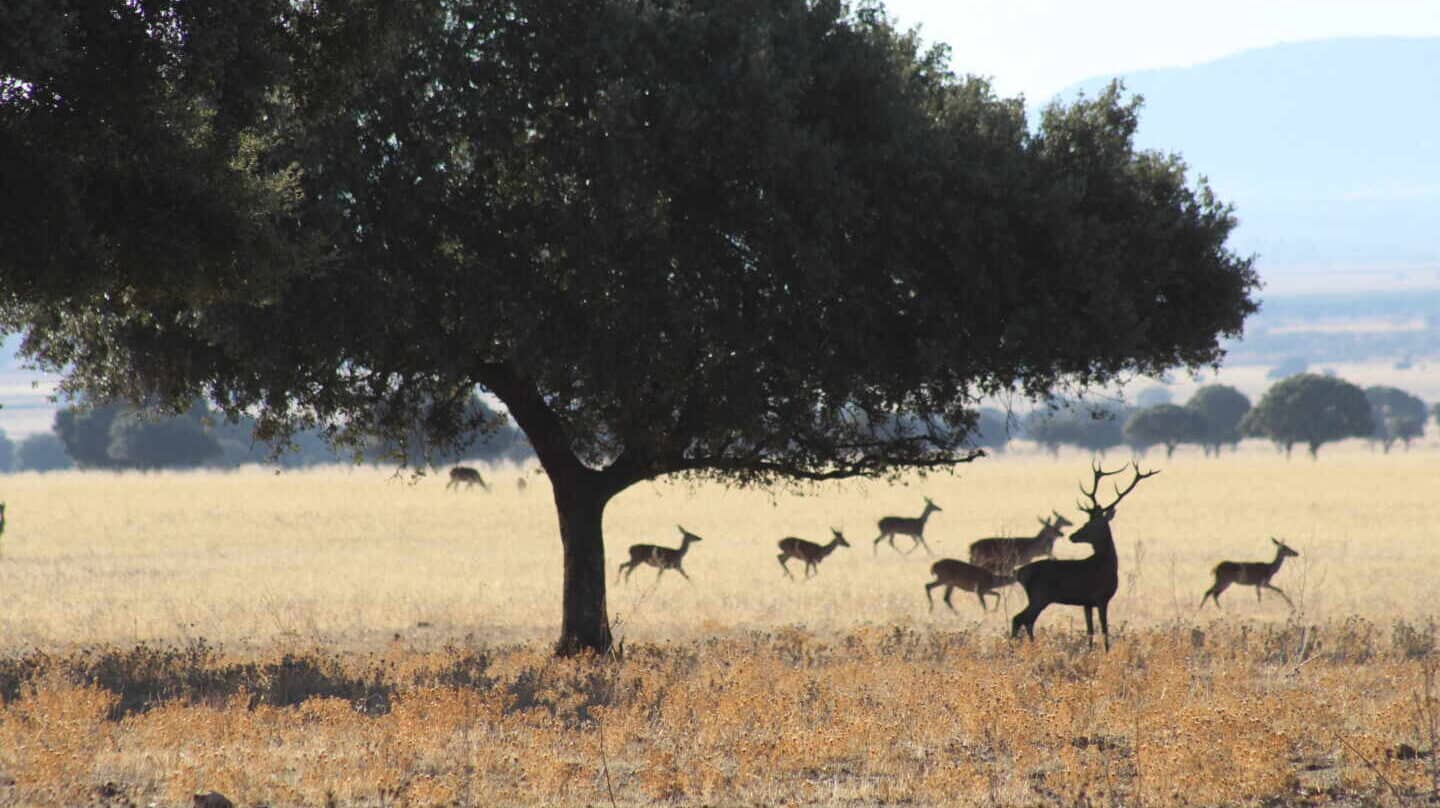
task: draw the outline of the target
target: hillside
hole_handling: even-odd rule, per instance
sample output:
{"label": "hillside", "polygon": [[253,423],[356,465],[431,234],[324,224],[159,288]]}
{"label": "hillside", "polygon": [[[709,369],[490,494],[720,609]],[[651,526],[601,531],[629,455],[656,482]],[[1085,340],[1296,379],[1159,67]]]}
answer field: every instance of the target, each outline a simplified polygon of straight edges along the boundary
{"label": "hillside", "polygon": [[[1180,152],[1198,173],[1206,175],[1221,198],[1234,203],[1242,223],[1234,242],[1241,251],[1260,254],[1262,274],[1277,277],[1305,268],[1340,266],[1360,271],[1384,270],[1383,282],[1393,282],[1396,268],[1420,269],[1433,285],[1440,261],[1440,135],[1440,107],[1433,103],[1440,76],[1440,39],[1366,38],[1288,44],[1247,52],[1193,67],[1144,71],[1121,76],[1128,90],[1146,99],[1138,139],[1142,145]],[[1097,77],[1064,90],[1062,100],[1101,90],[1110,77]]]}

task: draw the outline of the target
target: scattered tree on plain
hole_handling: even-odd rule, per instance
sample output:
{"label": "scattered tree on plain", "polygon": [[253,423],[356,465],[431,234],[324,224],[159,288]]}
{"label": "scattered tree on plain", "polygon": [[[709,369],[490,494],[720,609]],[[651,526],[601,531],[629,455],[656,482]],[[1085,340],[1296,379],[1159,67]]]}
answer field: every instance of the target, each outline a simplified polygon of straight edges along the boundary
{"label": "scattered tree on plain", "polygon": [[1154,445],[1164,445],[1167,458],[1172,456],[1175,449],[1180,443],[1200,443],[1205,440],[1208,424],[1200,414],[1193,410],[1173,404],[1161,404],[1134,411],[1124,423],[1123,432],[1126,442],[1142,451]]}
{"label": "scattered tree on plain", "polygon": [[[411,441],[418,422],[427,447],[444,451],[490,425],[465,406],[478,388],[496,397],[527,436],[552,485],[565,559],[559,653],[611,647],[601,524],[607,502],[633,484],[667,474],[703,475],[741,484],[885,475],[904,468],[945,469],[976,456],[968,443],[983,396],[1091,389],[1128,375],[1212,364],[1255,306],[1252,264],[1225,248],[1236,220],[1205,186],[1189,187],[1180,158],[1133,147],[1139,105],[1113,87],[1095,98],[1047,107],[1031,131],[1022,101],[997,98],[984,81],[952,75],[943,49],[920,51],[916,36],[895,31],[879,6],[780,2],[747,5],[482,2],[299,4],[283,0],[111,2],[85,14],[29,3],[0,57],[0,167],[8,186],[0,207],[0,324],[25,331],[24,353],[66,376],[61,388],[181,410],[200,395],[234,416],[254,412],[262,440],[321,426],[339,446]],[[870,428],[903,411],[906,428]]]}
{"label": "scattered tree on plain", "polygon": [[1384,452],[1388,453],[1396,441],[1401,441],[1408,450],[1412,441],[1423,436],[1427,412],[1425,403],[1417,397],[1397,388],[1388,386],[1371,386],[1364,389],[1365,396],[1370,403],[1374,427],[1372,439],[1382,444]]}
{"label": "scattered tree on plain", "polygon": [[1295,443],[1305,443],[1313,459],[1317,457],[1322,444],[1350,437],[1368,437],[1375,430],[1369,402],[1361,388],[1338,378],[1316,374],[1299,374],[1285,379],[1271,386],[1242,422],[1241,431],[1247,436],[1267,438],[1283,448],[1288,458]]}
{"label": "scattered tree on plain", "polygon": [[76,464],[66,452],[64,444],[56,435],[49,433],[37,433],[29,436],[19,443],[16,454],[19,470],[43,472],[68,469]]}
{"label": "scattered tree on plain", "polygon": [[1205,422],[1205,437],[1201,440],[1207,455],[1211,453],[1218,457],[1222,446],[1227,444],[1233,447],[1242,439],[1240,424],[1252,407],[1248,397],[1235,388],[1227,385],[1213,384],[1201,387],[1195,392],[1185,406],[1201,415]]}
{"label": "scattered tree on plain", "polygon": [[1024,421],[1024,435],[1047,449],[1054,456],[1061,446],[1069,445],[1102,455],[1108,450],[1125,443],[1123,426],[1129,413],[1125,408],[1067,401],[1048,405],[1031,412]]}

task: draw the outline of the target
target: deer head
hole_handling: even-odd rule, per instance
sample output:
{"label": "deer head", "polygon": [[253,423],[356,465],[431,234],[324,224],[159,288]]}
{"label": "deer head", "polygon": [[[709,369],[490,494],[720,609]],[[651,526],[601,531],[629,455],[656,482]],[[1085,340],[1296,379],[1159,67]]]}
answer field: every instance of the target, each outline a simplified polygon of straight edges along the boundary
{"label": "deer head", "polygon": [[1272,537],[1272,541],[1278,548],[1280,558],[1289,557],[1297,557],[1301,554],[1294,550],[1277,538]]}
{"label": "deer head", "polygon": [[941,507],[935,504],[929,497],[925,497],[924,499],[927,509],[935,511],[944,511]]}
{"label": "deer head", "polygon": [[1073,526],[1073,523],[1057,511],[1052,509],[1052,514],[1054,518],[1053,526],[1057,529]]}
{"label": "deer head", "polygon": [[693,542],[698,542],[702,540],[699,536],[691,533],[678,524],[676,526],[682,536],[682,544],[687,544]]}
{"label": "deer head", "polygon": [[1112,471],[1104,471],[1099,464],[1092,465],[1093,478],[1091,488],[1087,491],[1082,484],[1080,488],[1090,504],[1077,503],[1079,508],[1088,515],[1087,522],[1070,536],[1071,542],[1094,544],[1101,540],[1113,542],[1108,523],[1114,518],[1116,506],[1144,479],[1156,475],[1160,471],[1142,472],[1137,465],[1134,469],[1135,475],[1130,484],[1122,491],[1115,485],[1116,498],[1110,504],[1101,504],[1097,496],[1100,481],[1105,477],[1121,473],[1125,467]]}
{"label": "deer head", "polygon": [[840,530],[832,528],[833,542],[839,546],[850,547],[850,545]]}

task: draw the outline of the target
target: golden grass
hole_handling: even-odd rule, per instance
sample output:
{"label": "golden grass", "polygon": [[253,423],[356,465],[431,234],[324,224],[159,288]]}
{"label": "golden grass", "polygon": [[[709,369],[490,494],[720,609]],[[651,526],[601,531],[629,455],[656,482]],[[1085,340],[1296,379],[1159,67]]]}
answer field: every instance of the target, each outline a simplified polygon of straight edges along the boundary
{"label": "golden grass", "polygon": [[[1051,606],[1037,624],[1038,644],[1013,644],[1004,637],[1024,595],[1011,587],[1000,612],[983,613],[971,594],[956,593],[957,614],[924,606],[930,558],[871,548],[879,515],[918,514],[924,494],[942,506],[926,533],[938,556],[962,557],[975,537],[1027,534],[1052,507],[1070,515],[1088,458],[1014,453],[899,486],[845,482],[795,494],[664,483],[638,486],[612,503],[606,520],[612,578],[629,542],[679,543],[675,522],[704,537],[684,563],[694,583],[644,567],[610,596],[629,653],[622,664],[548,658],[558,621],[560,553],[544,479],[517,493],[513,472],[494,473],[495,493],[447,492],[440,478],[411,483],[382,471],[14,475],[0,479],[9,524],[0,545],[0,695],[14,687],[0,714],[0,804],[82,804],[103,784],[136,803],[182,804],[194,790],[216,789],[245,805],[609,804],[759,804],[824,803],[1173,805],[1363,803],[1411,799],[1431,789],[1431,758],[1408,759],[1407,748],[1429,751],[1440,708],[1428,701],[1440,532],[1430,515],[1439,456],[1433,447],[1383,456],[1352,444],[1288,462],[1261,446],[1211,461],[1190,453],[1147,461],[1165,472],[1137,488],[1114,521],[1123,583],[1111,609],[1114,653],[1087,652],[1079,609]],[[1224,595],[1224,611],[1195,610],[1217,560],[1269,560],[1273,534],[1302,552],[1276,578],[1299,608],[1236,586]],[[788,534],[821,540],[840,526],[855,546],[835,552],[808,583],[784,579],[774,543]],[[151,678],[166,684],[152,700],[133,698]],[[384,697],[374,703],[345,689],[356,683]],[[1087,549],[1060,541],[1056,554],[1078,557]],[[203,636],[220,651],[190,653]],[[178,650],[137,653],[140,642]]]}
{"label": "golden grass", "polygon": [[[0,648],[205,638],[233,647],[266,647],[281,638],[343,648],[373,648],[398,634],[430,646],[471,636],[486,642],[549,641],[558,625],[560,550],[548,488],[540,477],[521,495],[510,473],[494,474],[496,493],[450,492],[433,476],[414,484],[385,471],[361,469],[293,472],[11,475],[3,480],[9,526],[0,546]],[[1040,516],[1056,507],[1076,521],[1077,482],[1088,477],[1088,457],[1029,455],[994,457],[907,485],[836,483],[797,493],[729,490],[716,485],[642,484],[621,495],[606,512],[611,581],[631,542],[678,545],[677,523],[705,538],[685,558],[693,583],[643,567],[611,590],[611,606],[631,641],[696,639],[724,630],[772,629],[796,624],[823,635],[865,624],[944,628],[980,624],[999,634],[1024,600],[1012,587],[1000,613],[983,614],[972,597],[959,598],[960,614],[927,614],[923,592],[931,558],[872,547],[878,516],[919,513],[924,494],[945,508],[932,516],[926,536],[938,556],[965,557],[968,542],[987,535],[1031,535]],[[1302,552],[1275,577],[1309,619],[1415,619],[1434,614],[1433,573],[1440,568],[1440,520],[1433,518],[1437,454],[1430,449],[1381,455],[1358,445],[1325,449],[1318,463],[1301,456],[1289,462],[1260,445],[1216,462],[1185,451],[1169,462],[1153,452],[1147,464],[1164,470],[1129,497],[1114,524],[1123,583],[1111,609],[1121,630],[1192,617],[1218,560],[1270,560],[1274,534]],[[853,546],[837,550],[808,584],[787,581],[776,563],[776,541],[788,535],[826,541],[831,526],[843,529]],[[1250,588],[1232,588],[1224,597],[1225,614],[1283,621],[1291,613],[1277,597],[1257,604]],[[1042,631],[1075,631],[1078,610],[1055,609],[1040,618]],[[1089,548],[1060,540],[1056,555],[1083,556]]]}

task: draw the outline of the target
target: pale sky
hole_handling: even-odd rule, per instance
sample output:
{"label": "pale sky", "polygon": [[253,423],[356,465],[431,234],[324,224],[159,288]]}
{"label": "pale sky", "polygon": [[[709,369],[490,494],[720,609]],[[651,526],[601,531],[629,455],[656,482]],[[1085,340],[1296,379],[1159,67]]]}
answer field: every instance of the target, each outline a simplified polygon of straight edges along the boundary
{"label": "pale sky", "polygon": [[943,41],[952,47],[952,68],[957,72],[990,76],[999,95],[1024,94],[1030,106],[1043,104],[1062,88],[1085,79],[1153,68],[1199,64],[1238,52],[1281,43],[1356,36],[1440,36],[1440,0],[1208,0],[1202,3],[1167,0],[886,0],[887,10],[905,29],[918,25],[926,42]]}

